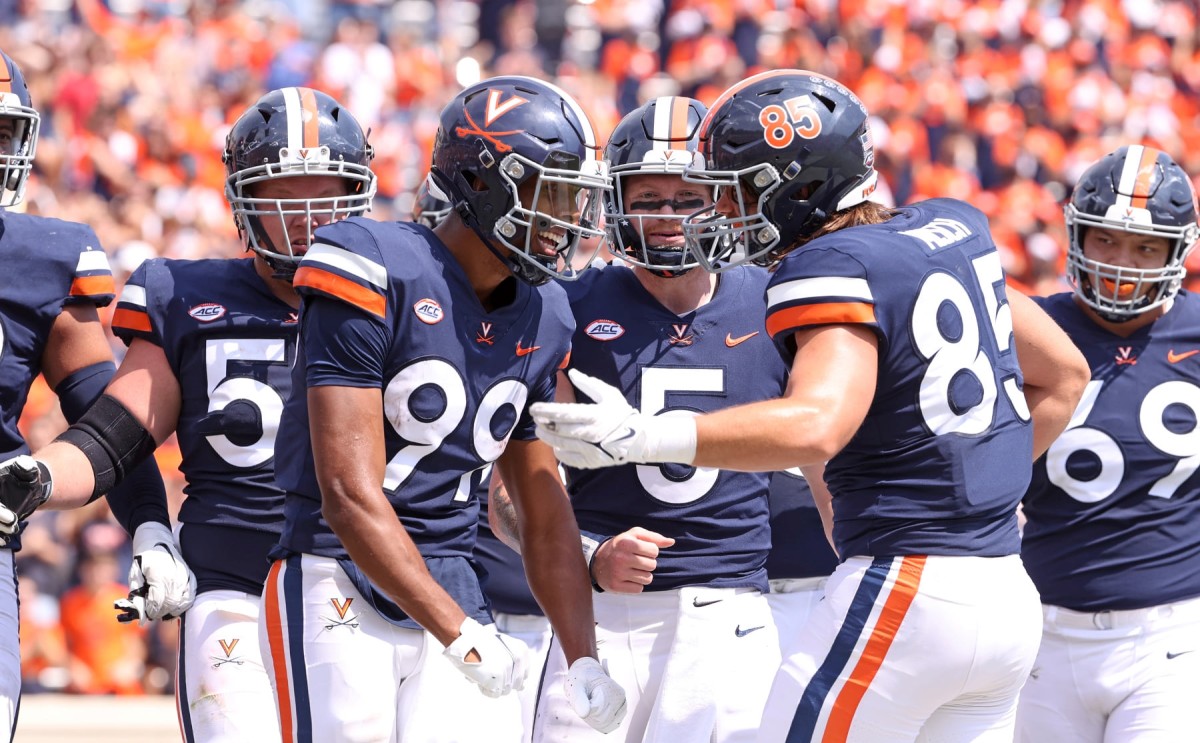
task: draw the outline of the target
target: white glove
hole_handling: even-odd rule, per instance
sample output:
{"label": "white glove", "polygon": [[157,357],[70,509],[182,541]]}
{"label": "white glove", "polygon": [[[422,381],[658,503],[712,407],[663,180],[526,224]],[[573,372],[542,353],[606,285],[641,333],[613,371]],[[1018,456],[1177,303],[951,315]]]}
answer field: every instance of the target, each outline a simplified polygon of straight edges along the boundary
{"label": "white glove", "polygon": [[554,448],[559,461],[569,466],[584,469],[591,469],[624,464],[628,462],[645,463],[673,462],[691,465],[696,453],[696,425],[691,415],[646,416],[629,405],[621,391],[605,382],[573,369],[567,373],[575,389],[593,400],[596,404],[534,403],[529,410],[536,424],[536,435]]}
{"label": "white glove", "polygon": [[[499,697],[512,691],[522,689],[527,671],[526,651],[518,641],[506,642],[504,636],[496,632],[494,625],[484,626],[468,616],[460,627],[460,635],[442,653],[466,676],[478,685],[486,696]],[[478,662],[467,661],[466,656],[473,650],[481,657]]]}
{"label": "white glove", "polygon": [[586,656],[578,659],[570,666],[564,688],[565,694],[574,712],[593,728],[602,733],[609,733],[617,728],[625,716],[627,708],[625,692],[621,686],[608,675],[606,670],[596,659]]}
{"label": "white glove", "polygon": [[169,528],[159,522],[146,522],[136,528],[132,542],[134,556],[128,578],[130,589],[129,598],[115,602],[114,607],[124,613],[118,616],[119,621],[131,621],[136,618],[142,626],[148,621],[176,618],[190,607],[196,596],[196,578],[181,556],[173,534]]}

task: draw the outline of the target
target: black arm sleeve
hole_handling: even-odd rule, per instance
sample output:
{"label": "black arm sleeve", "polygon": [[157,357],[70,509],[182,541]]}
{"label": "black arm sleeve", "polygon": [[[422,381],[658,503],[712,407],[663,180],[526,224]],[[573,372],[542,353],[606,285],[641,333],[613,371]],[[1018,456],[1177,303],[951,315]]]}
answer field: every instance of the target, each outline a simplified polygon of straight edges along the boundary
{"label": "black arm sleeve", "polygon": [[[109,504],[115,516],[130,535],[143,523],[154,521],[170,527],[165,488],[157,463],[149,456],[108,493]],[[101,362],[76,371],[60,382],[55,390],[68,423],[76,424],[87,415],[103,393],[115,370],[112,362]],[[92,501],[104,493],[101,489],[93,492]],[[91,454],[80,445],[91,461]],[[78,441],[70,441],[78,446]]]}

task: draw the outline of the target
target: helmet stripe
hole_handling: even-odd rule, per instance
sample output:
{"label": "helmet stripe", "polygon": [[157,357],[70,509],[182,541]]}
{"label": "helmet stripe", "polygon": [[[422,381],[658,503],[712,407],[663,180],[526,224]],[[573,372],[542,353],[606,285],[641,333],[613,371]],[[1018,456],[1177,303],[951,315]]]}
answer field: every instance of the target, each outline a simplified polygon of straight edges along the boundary
{"label": "helmet stripe", "polygon": [[673,103],[678,99],[674,97],[664,96],[656,99],[655,103],[651,137],[653,150],[664,150],[668,149],[667,141],[670,137],[673,125],[672,108]]}
{"label": "helmet stripe", "polygon": [[294,151],[304,146],[303,137],[303,124],[302,107],[299,88],[289,87],[282,89],[285,106],[287,129],[287,149]]}
{"label": "helmet stripe", "polygon": [[1155,148],[1145,147],[1140,160],[1135,184],[1132,194],[1132,206],[1145,209],[1151,193],[1152,181],[1156,168],[1156,163],[1160,152]]}
{"label": "helmet stripe", "polygon": [[671,97],[671,122],[670,139],[673,141],[686,141],[688,134],[688,116],[690,108],[687,99],[680,97]]}
{"label": "helmet stripe", "polygon": [[320,143],[319,136],[319,111],[315,92],[309,88],[299,88],[301,106],[303,113],[302,119],[303,131],[303,140],[301,146],[307,148],[318,147]]}
{"label": "helmet stripe", "polygon": [[0,94],[9,93],[13,92],[12,86],[13,76],[10,66],[11,62],[5,57],[4,63],[0,72]]}

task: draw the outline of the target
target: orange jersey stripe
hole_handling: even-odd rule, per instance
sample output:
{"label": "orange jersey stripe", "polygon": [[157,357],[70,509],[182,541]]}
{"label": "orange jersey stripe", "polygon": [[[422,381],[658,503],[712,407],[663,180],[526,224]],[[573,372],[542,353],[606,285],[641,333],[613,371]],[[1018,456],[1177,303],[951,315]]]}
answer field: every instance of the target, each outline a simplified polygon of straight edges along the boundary
{"label": "orange jersey stripe", "polygon": [[315,92],[311,88],[300,87],[299,92],[303,118],[303,139],[302,148],[314,148],[319,146],[319,116]]}
{"label": "orange jersey stripe", "polygon": [[278,593],[281,589],[281,580],[279,574],[285,561],[278,559],[270,568],[263,595],[267,626],[268,642],[272,663],[270,671],[274,676],[283,741],[293,741],[295,722],[292,717],[291,688],[285,658],[286,649],[282,624],[282,614],[279,604]]}
{"label": "orange jersey stripe", "polygon": [[568,368],[571,357],[571,352],[569,349],[564,358],[558,367],[558,370],[565,372]]}
{"label": "orange jersey stripe", "polygon": [[842,302],[795,306],[774,312],[766,320],[767,333],[773,337],[779,333],[788,329],[814,325],[833,324],[855,324],[872,323],[876,321],[872,304],[860,302]]}
{"label": "orange jersey stripe", "polygon": [[115,294],[115,283],[112,275],[98,275],[94,276],[78,277],[73,280],[69,293],[72,296],[85,296],[109,294]]}
{"label": "orange jersey stripe", "polygon": [[895,583],[888,596],[873,630],[863,649],[858,662],[848,678],[834,703],[821,743],[846,742],[855,713],[871,682],[879,670],[917,592],[927,556],[904,556]]}
{"label": "orange jersey stripe", "polygon": [[386,317],[386,300],[383,296],[345,278],[311,266],[302,266],[295,274],[293,282],[294,287],[308,287],[341,299],[367,312],[382,318]]}
{"label": "orange jersey stripe", "polygon": [[114,311],[112,322],[112,326],[135,331],[145,332],[149,333],[152,329],[150,320],[148,314],[144,311],[119,308]]}
{"label": "orange jersey stripe", "polygon": [[1156,162],[1160,151],[1150,147],[1144,147],[1141,158],[1138,165],[1138,169],[1131,198],[1131,207],[1145,209],[1150,195],[1153,177],[1156,171]]}

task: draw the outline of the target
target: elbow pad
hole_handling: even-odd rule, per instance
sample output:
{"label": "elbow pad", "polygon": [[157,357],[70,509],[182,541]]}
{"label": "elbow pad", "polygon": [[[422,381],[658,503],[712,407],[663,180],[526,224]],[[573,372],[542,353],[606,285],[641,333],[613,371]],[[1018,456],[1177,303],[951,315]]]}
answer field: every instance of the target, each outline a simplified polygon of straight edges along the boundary
{"label": "elbow pad", "polygon": [[56,439],[74,445],[84,453],[93,469],[95,484],[90,500],[94,500],[108,492],[134,468],[153,453],[157,446],[152,436],[130,411],[114,398],[106,394],[100,397],[79,420]]}

